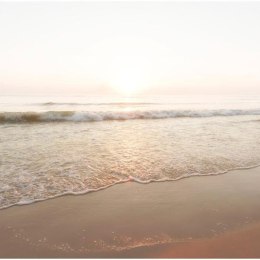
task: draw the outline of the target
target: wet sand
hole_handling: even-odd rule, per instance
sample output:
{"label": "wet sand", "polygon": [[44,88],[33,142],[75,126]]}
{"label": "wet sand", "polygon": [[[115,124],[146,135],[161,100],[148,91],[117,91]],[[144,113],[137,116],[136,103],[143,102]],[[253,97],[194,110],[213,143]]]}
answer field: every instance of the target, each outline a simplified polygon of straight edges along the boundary
{"label": "wet sand", "polygon": [[126,257],[131,258],[138,256],[141,258],[206,258],[255,258],[255,257],[259,258],[260,252],[260,223],[252,225],[248,225],[245,227],[238,230],[225,233],[210,239],[199,239],[197,240],[172,244],[160,245],[148,248],[139,248],[126,252],[120,253],[116,256],[122,257]]}
{"label": "wet sand", "polygon": [[142,184],[132,182],[116,185],[105,190],[80,196],[66,196],[37,203],[0,210],[0,257],[150,257],[260,257],[260,167],[248,170],[241,170],[215,176],[192,177],[173,182]]}

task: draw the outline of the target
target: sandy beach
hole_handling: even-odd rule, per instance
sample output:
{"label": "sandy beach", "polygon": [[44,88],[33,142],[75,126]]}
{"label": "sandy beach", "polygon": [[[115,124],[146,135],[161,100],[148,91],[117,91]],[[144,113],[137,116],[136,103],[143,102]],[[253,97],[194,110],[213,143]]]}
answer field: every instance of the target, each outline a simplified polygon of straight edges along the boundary
{"label": "sandy beach", "polygon": [[260,1],[110,1],[51,1],[0,1],[0,239],[0,258],[260,258],[260,34]]}
{"label": "sandy beach", "polygon": [[236,170],[223,175],[193,177],[171,182],[161,182],[146,184],[140,184],[133,182],[119,184],[104,190],[79,196],[66,196],[32,204],[8,208],[0,211],[0,257],[150,257],[260,257],[259,241],[260,235],[260,191],[259,187],[260,179],[260,168],[245,170]]}

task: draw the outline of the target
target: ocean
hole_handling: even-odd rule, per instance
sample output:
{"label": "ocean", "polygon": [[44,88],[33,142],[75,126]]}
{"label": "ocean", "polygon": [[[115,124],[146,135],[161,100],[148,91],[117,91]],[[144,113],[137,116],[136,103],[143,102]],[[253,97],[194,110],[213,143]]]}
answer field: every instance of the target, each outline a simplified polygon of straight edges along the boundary
{"label": "ocean", "polygon": [[174,96],[150,98],[114,98],[74,96],[70,97],[48,97],[0,96],[0,208],[26,204],[68,194],[82,194],[107,188],[116,184],[133,181],[146,184],[158,181],[176,181],[183,178],[201,175],[212,175],[225,173],[235,169],[255,167],[260,164],[260,97],[252,96]]}

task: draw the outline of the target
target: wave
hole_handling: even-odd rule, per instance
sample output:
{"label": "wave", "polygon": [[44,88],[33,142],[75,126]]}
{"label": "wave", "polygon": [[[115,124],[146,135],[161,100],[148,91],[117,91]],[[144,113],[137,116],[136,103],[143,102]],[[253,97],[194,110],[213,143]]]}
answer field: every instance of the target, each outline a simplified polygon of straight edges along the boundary
{"label": "wave", "polygon": [[125,179],[122,179],[111,184],[107,185],[94,189],[84,189],[81,191],[68,191],[55,195],[49,196],[44,198],[34,199],[21,200],[15,203],[10,204],[6,205],[0,206],[0,210],[8,208],[15,206],[20,206],[32,204],[38,202],[40,202],[65,196],[71,196],[84,195],[92,192],[96,192],[107,189],[116,185],[131,182],[142,184],[158,183],[165,182],[179,181],[185,179],[193,177],[204,177],[217,176],[235,171],[242,170],[247,170],[256,168],[260,167],[260,164],[255,164],[255,165],[240,167],[236,167],[224,170],[225,171],[213,172],[204,174],[202,173],[197,172],[188,174],[175,178],[164,178],[156,179],[142,180],[135,177],[131,176]]}
{"label": "wave", "polygon": [[260,115],[260,109],[251,109],[247,110],[237,109],[220,109],[216,110],[160,110],[138,111],[59,111],[37,112],[0,112],[0,123],[23,123],[46,122],[64,122],[68,121],[77,122],[91,122],[95,121],[116,120],[123,120],[146,119],[155,119],[178,118],[186,117],[193,118],[207,117],[224,116],[230,116],[253,115]]}

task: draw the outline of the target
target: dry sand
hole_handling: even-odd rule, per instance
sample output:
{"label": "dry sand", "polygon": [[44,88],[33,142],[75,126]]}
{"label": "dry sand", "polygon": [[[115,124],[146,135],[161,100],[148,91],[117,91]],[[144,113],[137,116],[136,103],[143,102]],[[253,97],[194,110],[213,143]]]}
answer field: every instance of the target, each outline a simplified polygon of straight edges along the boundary
{"label": "dry sand", "polygon": [[140,184],[132,182],[116,185],[105,190],[80,196],[66,196],[29,205],[11,207],[0,211],[0,257],[150,257],[260,257],[260,167],[248,170],[234,171],[226,174],[215,176],[191,177],[179,181],[147,184]]}

